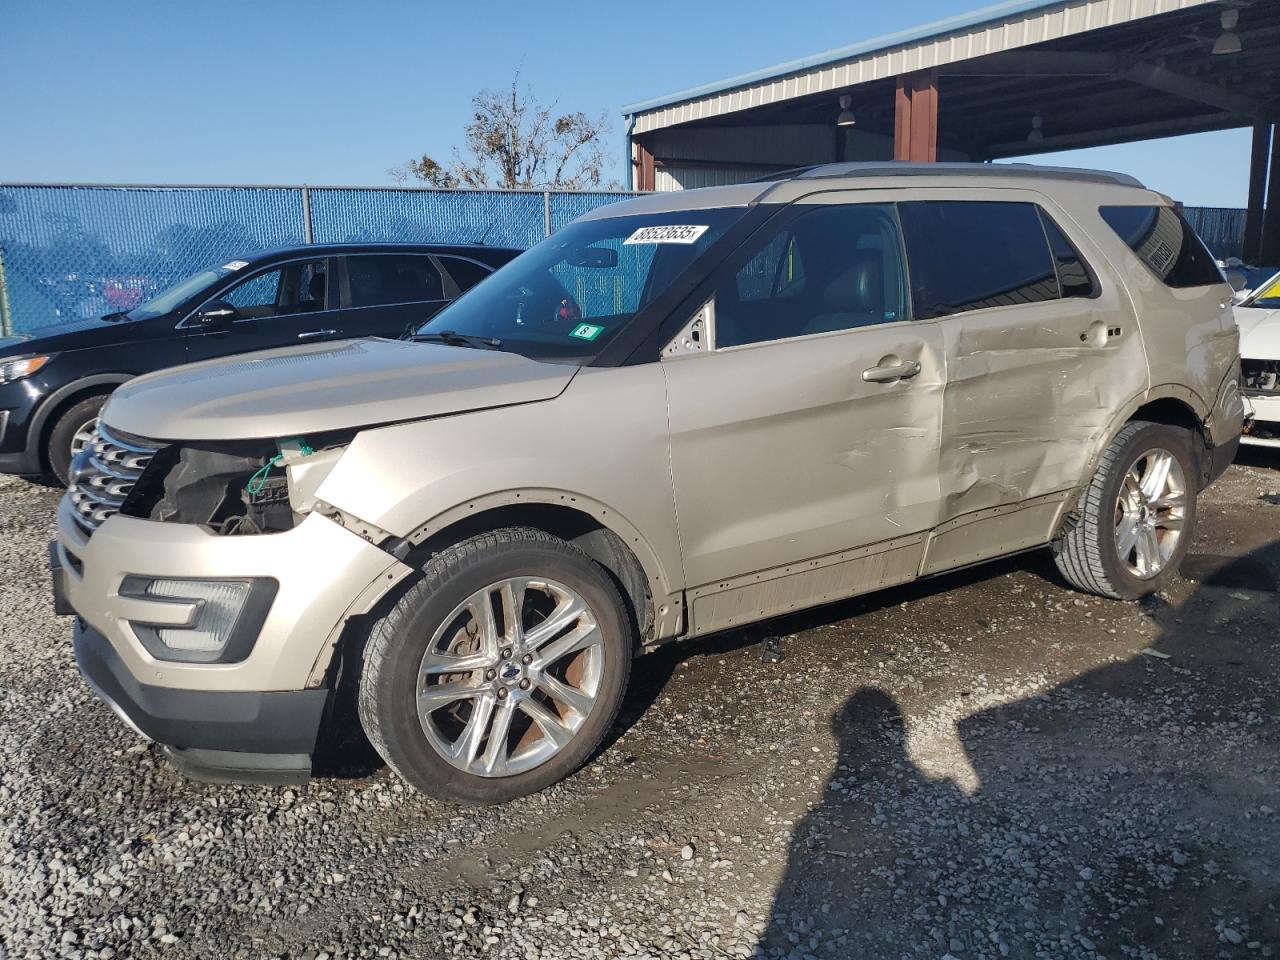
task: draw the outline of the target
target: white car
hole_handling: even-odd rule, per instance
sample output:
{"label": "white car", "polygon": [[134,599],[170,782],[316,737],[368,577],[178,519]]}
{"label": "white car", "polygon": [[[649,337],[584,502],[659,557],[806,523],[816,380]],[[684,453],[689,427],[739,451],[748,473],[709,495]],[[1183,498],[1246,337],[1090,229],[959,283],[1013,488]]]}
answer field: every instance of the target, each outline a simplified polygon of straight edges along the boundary
{"label": "white car", "polygon": [[1242,360],[1242,391],[1244,395],[1246,414],[1243,443],[1280,448],[1280,272],[1277,272],[1243,303],[1233,307],[1240,333],[1240,345]]}

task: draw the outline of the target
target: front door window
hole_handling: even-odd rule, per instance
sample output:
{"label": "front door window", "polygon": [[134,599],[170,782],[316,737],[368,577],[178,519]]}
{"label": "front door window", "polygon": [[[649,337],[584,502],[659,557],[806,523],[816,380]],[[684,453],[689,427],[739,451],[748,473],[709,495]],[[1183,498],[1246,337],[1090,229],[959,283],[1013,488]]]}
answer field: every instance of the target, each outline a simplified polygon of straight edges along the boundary
{"label": "front door window", "polygon": [[318,312],[327,309],[327,275],[324,259],[292,263],[252,276],[228,291],[220,298],[235,307],[242,319],[253,319]]}

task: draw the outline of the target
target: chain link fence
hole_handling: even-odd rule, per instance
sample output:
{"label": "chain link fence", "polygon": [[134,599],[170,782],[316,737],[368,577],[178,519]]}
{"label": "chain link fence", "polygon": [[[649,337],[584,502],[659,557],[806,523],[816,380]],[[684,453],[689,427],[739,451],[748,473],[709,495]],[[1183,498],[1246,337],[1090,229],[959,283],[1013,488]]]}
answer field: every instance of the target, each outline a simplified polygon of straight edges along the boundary
{"label": "chain link fence", "polygon": [[[527,248],[595,207],[630,197],[631,193],[276,186],[145,186],[0,184],[0,331],[7,336],[47,325],[71,323],[130,308],[201,268],[257,251],[307,243],[380,241],[470,243]],[[1240,256],[1245,212],[1236,208],[1185,208],[1185,214],[1217,257]]]}
{"label": "chain link fence", "polygon": [[307,243],[382,241],[484,244],[527,248],[588,210],[629,197],[629,193],[276,186],[145,186],[0,184],[0,328],[5,336],[49,325],[72,323],[131,308],[179,280],[211,265],[261,250]]}

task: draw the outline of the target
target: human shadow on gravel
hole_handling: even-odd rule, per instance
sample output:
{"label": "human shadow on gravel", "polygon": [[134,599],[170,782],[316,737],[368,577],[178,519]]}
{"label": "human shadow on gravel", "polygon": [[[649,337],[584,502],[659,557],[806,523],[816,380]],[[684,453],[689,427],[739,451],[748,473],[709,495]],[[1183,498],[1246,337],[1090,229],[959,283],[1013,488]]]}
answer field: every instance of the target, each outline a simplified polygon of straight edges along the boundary
{"label": "human shadow on gravel", "polygon": [[1215,570],[1180,604],[1143,602],[1143,610],[1162,630],[1150,652],[1094,669],[1044,691],[964,710],[963,689],[944,699],[901,704],[881,690],[858,689],[834,715],[837,765],[819,800],[793,831],[787,867],[755,956],[771,958],[926,958],[1079,957],[1194,958],[1280,955],[1280,804],[1276,784],[1280,779],[1280,680],[1276,663],[1280,594],[1235,585],[1280,582],[1280,540]]}

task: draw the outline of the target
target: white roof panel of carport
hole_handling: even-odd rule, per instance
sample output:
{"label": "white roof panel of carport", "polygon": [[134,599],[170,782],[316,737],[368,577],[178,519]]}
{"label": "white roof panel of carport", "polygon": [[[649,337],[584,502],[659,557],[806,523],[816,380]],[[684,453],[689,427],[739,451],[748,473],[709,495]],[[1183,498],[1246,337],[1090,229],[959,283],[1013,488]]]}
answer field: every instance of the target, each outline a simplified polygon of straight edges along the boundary
{"label": "white roof panel of carport", "polygon": [[634,134],[720,116],[813,94],[841,90],[860,84],[1071,36],[1206,4],[1214,0],[1013,0],[947,19],[655,99],[624,105],[622,114],[635,117]]}

